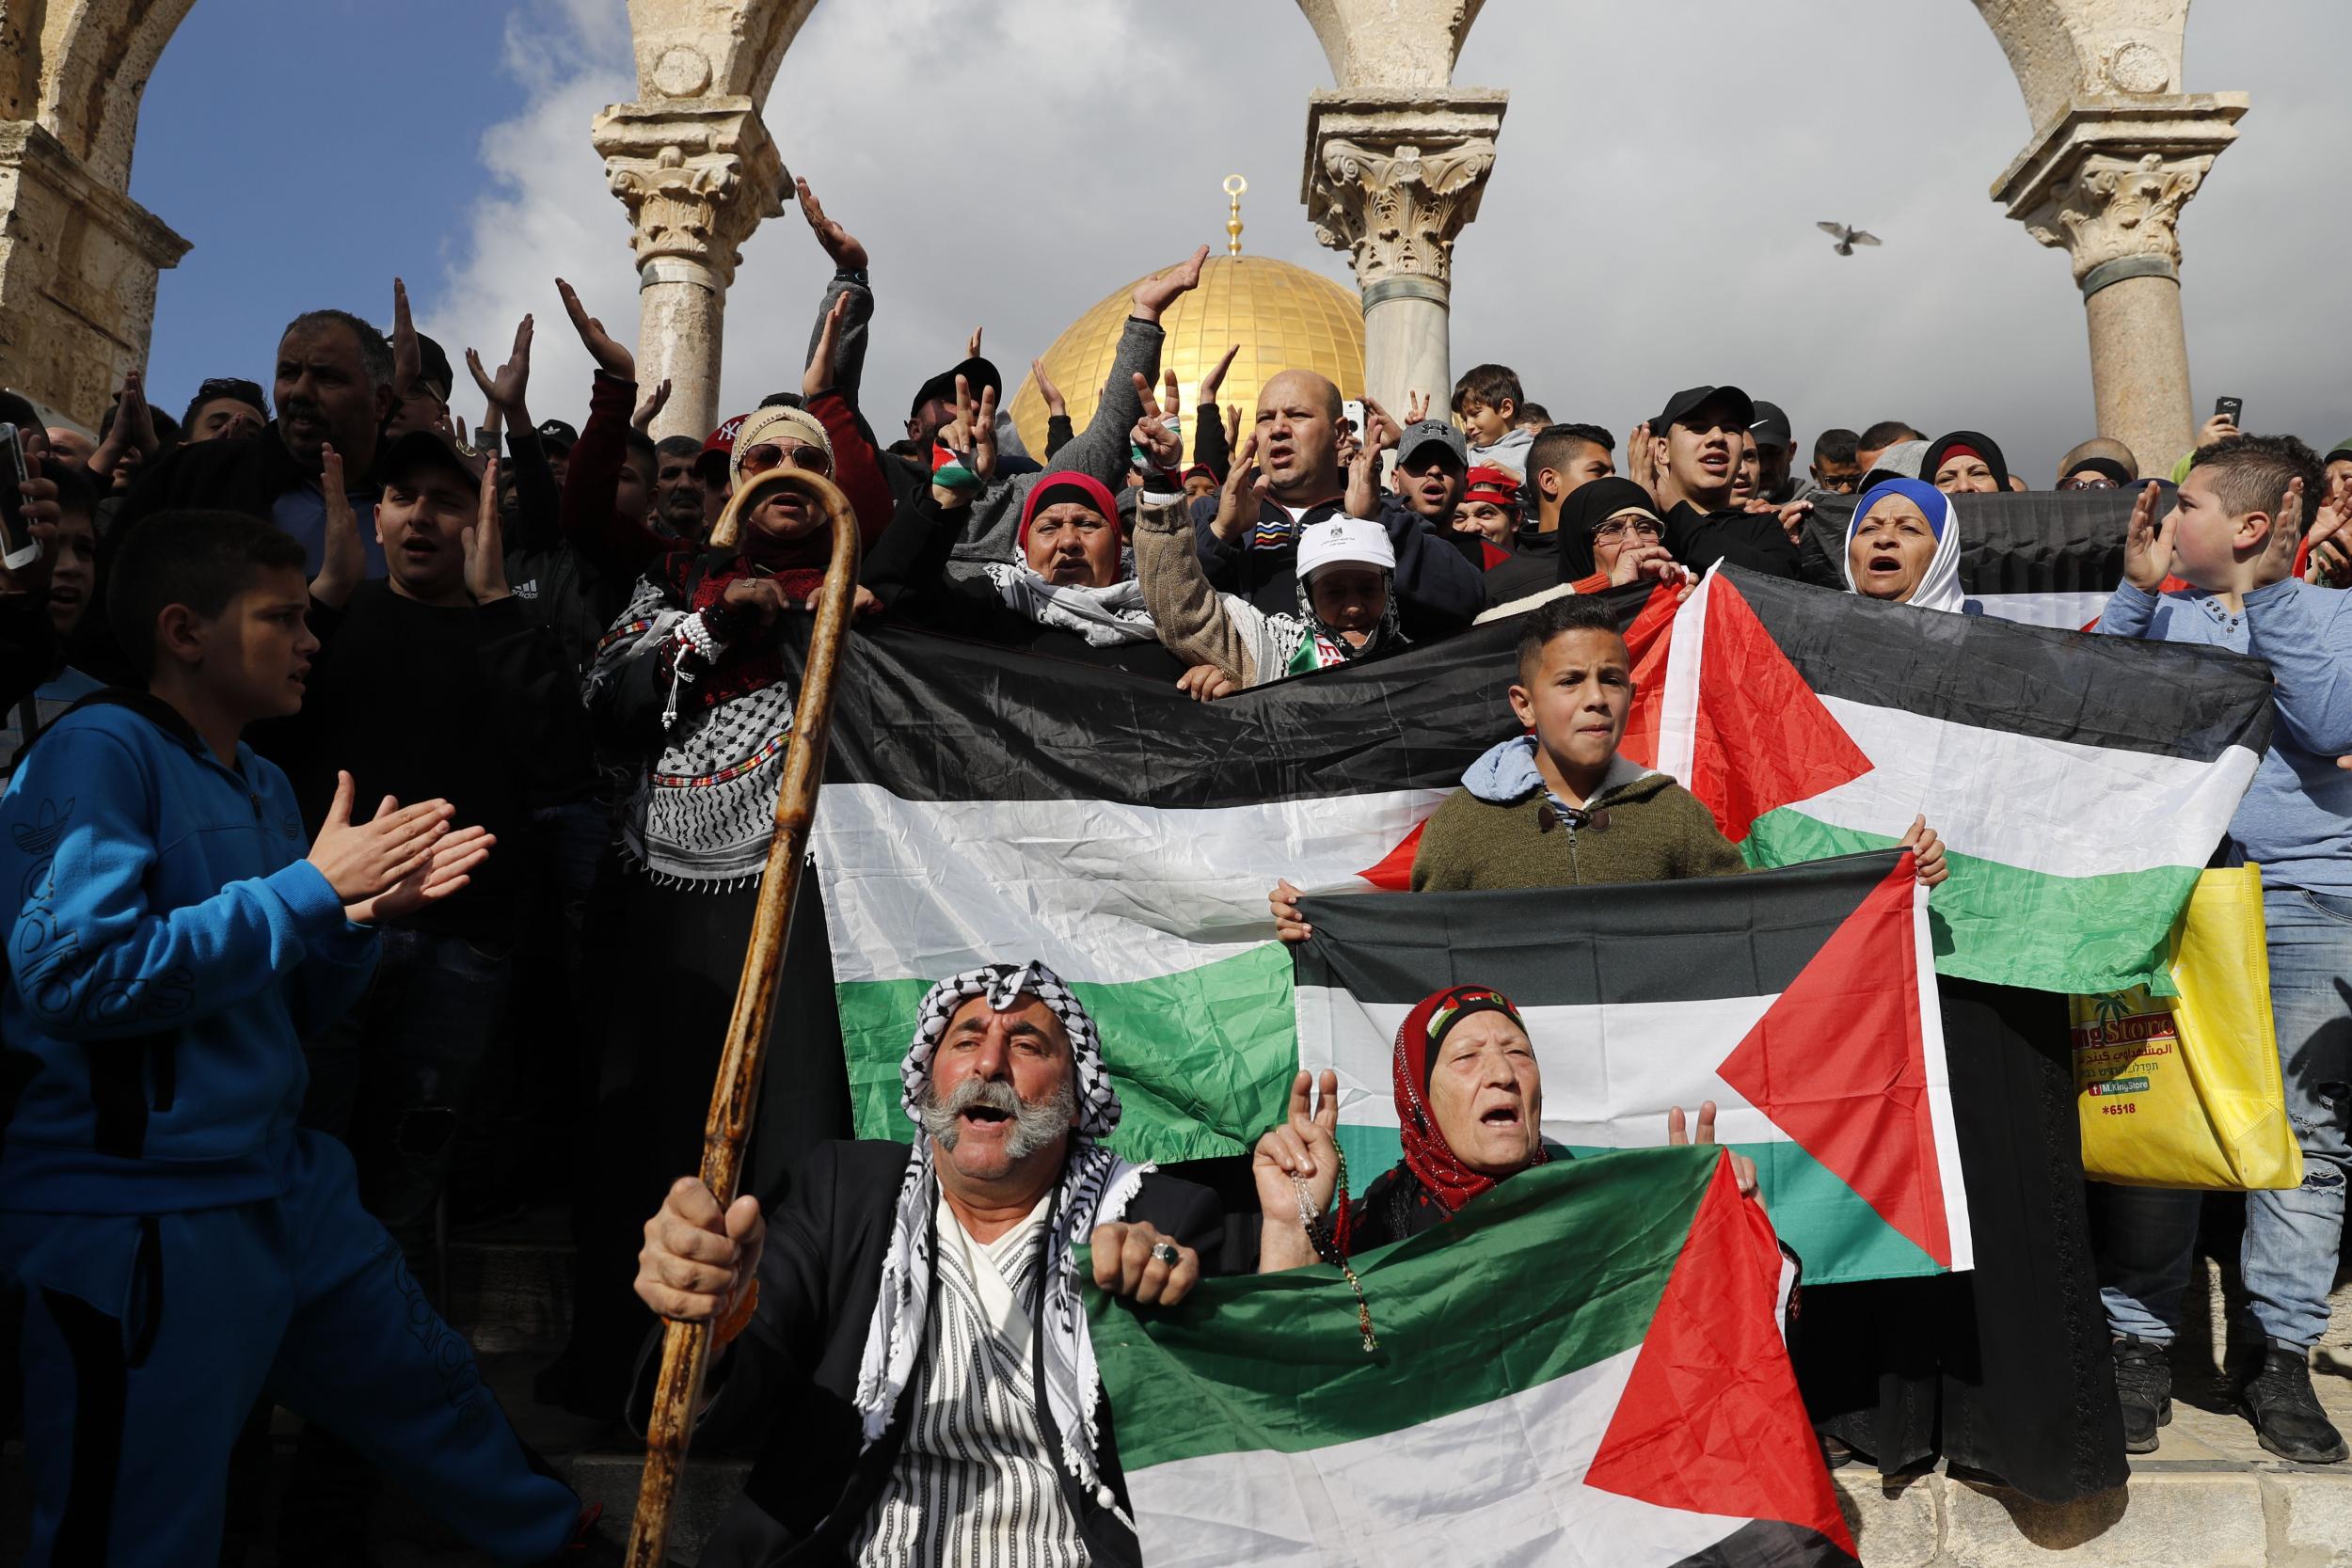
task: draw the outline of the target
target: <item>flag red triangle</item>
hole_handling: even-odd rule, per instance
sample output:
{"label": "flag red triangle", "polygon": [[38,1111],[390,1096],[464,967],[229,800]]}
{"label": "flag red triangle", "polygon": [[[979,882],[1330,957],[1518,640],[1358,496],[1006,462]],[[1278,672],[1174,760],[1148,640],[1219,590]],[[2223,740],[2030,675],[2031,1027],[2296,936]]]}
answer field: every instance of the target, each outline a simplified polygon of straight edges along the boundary
{"label": "flag red triangle", "polygon": [[1718,578],[1710,592],[1700,675],[1692,779],[1678,781],[1710,809],[1727,838],[1743,842],[1755,819],[1775,809],[1812,798],[1870,771],[1872,765],[1784,654],[1733,583]]}
{"label": "flag red triangle", "polygon": [[1839,927],[1715,1072],[1873,1209],[1887,1224],[1947,1269],[1952,1259],[1927,1084],[1913,909],[1914,862],[1906,855]]}
{"label": "flag red triangle", "polygon": [[1374,866],[1355,875],[1382,891],[1409,892],[1411,868],[1426,824],[1425,818],[1414,826],[1405,839]]}
{"label": "flag red triangle", "polygon": [[1662,1507],[1725,1516],[1786,1522],[1813,1531],[1851,1556],[1856,1551],[1818,1446],[1776,1323],[1782,1259],[1761,1207],[1740,1197],[1724,1159],[1701,1201],[1605,1433],[1583,1479],[1585,1485]]}

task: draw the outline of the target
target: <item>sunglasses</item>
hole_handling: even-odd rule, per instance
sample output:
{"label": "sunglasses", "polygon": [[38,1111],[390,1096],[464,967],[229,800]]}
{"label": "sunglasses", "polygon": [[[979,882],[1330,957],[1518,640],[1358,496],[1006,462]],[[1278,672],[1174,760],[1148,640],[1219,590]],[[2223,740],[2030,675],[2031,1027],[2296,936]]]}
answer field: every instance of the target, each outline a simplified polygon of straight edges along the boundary
{"label": "sunglasses", "polygon": [[751,448],[741,455],[740,470],[747,475],[762,473],[785,465],[821,475],[830,473],[830,460],[822,449],[812,445],[762,442]]}
{"label": "sunglasses", "polygon": [[2066,481],[2058,487],[2063,491],[2109,490],[2119,488],[2111,479],[2102,476],[2086,476]]}

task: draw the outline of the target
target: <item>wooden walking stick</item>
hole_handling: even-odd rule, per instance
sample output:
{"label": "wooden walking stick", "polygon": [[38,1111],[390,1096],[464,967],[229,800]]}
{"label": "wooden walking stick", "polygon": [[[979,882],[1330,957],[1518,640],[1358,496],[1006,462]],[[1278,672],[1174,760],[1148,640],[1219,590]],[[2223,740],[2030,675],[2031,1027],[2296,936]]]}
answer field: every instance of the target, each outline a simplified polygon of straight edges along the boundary
{"label": "wooden walking stick", "polygon": [[[826,478],[788,467],[772,477],[803,492],[826,514],[831,532],[831,557],[816,611],[752,929],[707,1122],[701,1177],[723,1212],[736,1196],[741,1160],[757,1100],[769,1029],[793,900],[823,771],[836,673],[852,608],[860,550],[855,514],[842,492]],[[647,1437],[647,1452],[626,1559],[631,1568],[660,1568],[710,1348],[711,1324],[673,1321],[667,1324]]]}

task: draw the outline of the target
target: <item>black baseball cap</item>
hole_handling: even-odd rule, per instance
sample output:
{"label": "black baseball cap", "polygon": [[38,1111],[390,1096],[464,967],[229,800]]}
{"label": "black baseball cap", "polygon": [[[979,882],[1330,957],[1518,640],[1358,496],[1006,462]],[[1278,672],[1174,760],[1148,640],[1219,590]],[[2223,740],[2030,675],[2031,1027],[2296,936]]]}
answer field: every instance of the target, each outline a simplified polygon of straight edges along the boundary
{"label": "black baseball cap", "polygon": [[1751,432],[1759,447],[1782,448],[1793,445],[1793,436],[1788,416],[1776,404],[1756,400],[1753,404],[1755,417],[1750,425]]}
{"label": "black baseball cap", "polygon": [[1002,378],[997,367],[986,357],[971,357],[927,380],[916,391],[910,404],[908,418],[912,420],[924,404],[934,399],[952,404],[956,394],[955,382],[958,375],[966,377],[971,394],[977,402],[984,388],[993,388],[1002,397]]}
{"label": "black baseball cap", "polygon": [[1455,459],[1467,467],[1468,451],[1466,441],[1461,432],[1447,420],[1426,419],[1406,426],[1401,436],[1397,451],[1399,462],[1409,462],[1421,449],[1434,442],[1445,446]]}
{"label": "black baseball cap", "polygon": [[567,450],[577,444],[579,436],[576,429],[565,421],[550,419],[540,423],[535,430],[543,444],[562,447]]}
{"label": "black baseball cap", "polygon": [[478,491],[482,475],[458,451],[453,443],[437,430],[418,429],[406,432],[389,442],[379,453],[375,466],[376,477],[388,485],[412,480],[436,469],[460,479],[467,489]]}
{"label": "black baseball cap", "polygon": [[1676,422],[1686,420],[1688,416],[1711,403],[1722,403],[1730,416],[1730,422],[1742,428],[1753,427],[1756,418],[1756,405],[1742,389],[1732,386],[1699,386],[1679,390],[1669,399],[1663,410],[1650,421],[1652,432],[1661,436]]}

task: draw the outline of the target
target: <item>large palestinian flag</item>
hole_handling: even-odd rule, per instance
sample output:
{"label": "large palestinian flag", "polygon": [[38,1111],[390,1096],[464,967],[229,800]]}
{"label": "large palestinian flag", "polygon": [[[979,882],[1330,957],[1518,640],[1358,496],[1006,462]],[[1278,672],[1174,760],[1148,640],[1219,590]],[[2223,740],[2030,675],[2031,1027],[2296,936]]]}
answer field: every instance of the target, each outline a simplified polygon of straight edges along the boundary
{"label": "large palestinian flag", "polygon": [[1778,1329],[1788,1278],[1764,1213],[1739,1196],[1721,1155],[1681,1148],[1561,1162],[1510,1179],[1424,1235],[1354,1259],[1379,1343],[1365,1354],[1350,1288],[1327,1266],[1203,1282],[1175,1309],[1139,1309],[1096,1293],[1089,1320],[1145,1562],[1156,1567],[1557,1564],[1596,1568],[1851,1565],[1855,1550],[1818,1450]]}
{"label": "large palestinian flag", "polygon": [[1890,846],[1921,813],[1947,841],[1953,874],[1931,898],[1939,968],[1944,974],[2063,992],[2104,993],[2144,983],[2170,995],[2166,935],[2232,817],[2268,741],[2271,679],[2265,664],[2217,651],[2020,626],[2000,619],[1917,610],[1726,567],[1712,572],[1636,668],[1642,686],[1624,752],[1672,775],[1704,801],[1754,865],[1780,865]]}
{"label": "large palestinian flag", "polygon": [[1954,1136],[1924,896],[1907,857],[1883,852],[1746,876],[1581,889],[1314,898],[1306,909],[1317,935],[1296,947],[1300,1062],[1339,1072],[1342,1144],[1357,1186],[1399,1158],[1391,1069],[1393,1037],[1406,1015],[1428,993],[1459,983],[1492,985],[1520,1007],[1542,1069],[1542,1128],[1547,1139],[1580,1151],[1664,1144],[1669,1106],[1718,1105],[1717,1136],[1756,1159],[1772,1219],[1817,1283],[1917,1275],[1971,1267],[1968,1216]]}

